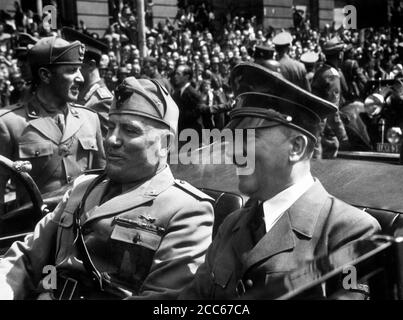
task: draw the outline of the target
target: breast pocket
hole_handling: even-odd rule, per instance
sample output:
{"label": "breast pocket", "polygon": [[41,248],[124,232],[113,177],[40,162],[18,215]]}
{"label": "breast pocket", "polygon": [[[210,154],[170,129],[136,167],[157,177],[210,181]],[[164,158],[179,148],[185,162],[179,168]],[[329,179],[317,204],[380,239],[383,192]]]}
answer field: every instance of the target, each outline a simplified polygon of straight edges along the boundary
{"label": "breast pocket", "polygon": [[68,254],[72,247],[74,240],[74,236],[73,227],[74,217],[72,213],[67,211],[63,211],[62,215],[58,224],[57,238],[56,247],[56,263],[58,263],[64,259]]}
{"label": "breast pocket", "polygon": [[212,273],[212,277],[213,283],[214,285],[212,294],[212,298],[217,299],[225,299],[234,294],[235,290],[234,293],[231,287],[230,289],[230,280],[233,274],[233,270],[224,266],[220,265],[216,265]]}
{"label": "breast pocket", "polygon": [[78,139],[83,150],[90,151],[98,151],[98,148],[96,139],[93,137],[79,137]]}
{"label": "breast pocket", "polygon": [[53,154],[53,147],[51,142],[47,141],[43,141],[39,142],[19,143],[18,148],[19,158],[22,159],[26,159],[42,157],[49,156]]}

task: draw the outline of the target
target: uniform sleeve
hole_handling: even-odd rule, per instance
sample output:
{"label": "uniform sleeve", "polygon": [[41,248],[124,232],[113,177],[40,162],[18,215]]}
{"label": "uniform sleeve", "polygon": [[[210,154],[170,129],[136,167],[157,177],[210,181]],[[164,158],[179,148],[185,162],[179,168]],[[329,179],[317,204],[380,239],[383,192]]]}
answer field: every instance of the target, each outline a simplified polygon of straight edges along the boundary
{"label": "uniform sleeve", "polygon": [[163,239],[160,246],[156,252],[149,274],[145,280],[139,296],[133,297],[135,299],[176,299],[178,295],[183,289],[187,285],[191,282],[197,269],[204,261],[207,249],[211,242],[213,221],[213,209],[211,204],[206,201],[196,201],[198,202],[181,210],[172,218],[167,227],[166,234]]}
{"label": "uniform sleeve", "polygon": [[0,300],[22,299],[27,298],[36,288],[43,275],[42,273],[44,266],[54,263],[52,259],[56,242],[56,237],[59,220],[67,202],[68,194],[66,194],[62,202],[57,206],[55,210],[44,217],[36,226],[33,233],[25,238],[22,242],[18,241],[13,244],[0,261]]}
{"label": "uniform sleeve", "polygon": [[212,278],[213,266],[213,262],[216,255],[217,255],[218,249],[222,240],[223,228],[224,222],[220,227],[213,241],[208,249],[206,256],[205,261],[198,269],[196,274],[192,282],[183,290],[181,292],[178,298],[180,300],[199,300],[212,299],[212,288],[214,284]]}
{"label": "uniform sleeve", "polygon": [[[336,250],[354,241],[368,237],[382,230],[377,220],[365,212],[355,208],[342,207],[339,201],[334,201],[333,206],[335,214],[334,213],[330,219],[329,224],[331,228],[329,231],[329,240],[328,244],[329,252]],[[354,210],[354,215],[352,211],[352,210]]]}
{"label": "uniform sleeve", "polygon": [[[0,155],[4,156],[10,159],[12,158],[12,146],[10,133],[5,123],[0,116]],[[10,176],[10,172],[6,169],[0,165],[0,215],[2,212],[2,204],[4,203],[4,199],[6,184]]]}
{"label": "uniform sleeve", "polygon": [[93,161],[91,169],[93,169],[104,168],[106,163],[105,156],[105,154],[103,142],[103,138],[101,130],[100,121],[98,117],[99,116],[94,115],[95,117],[96,136],[98,151],[94,155]]}

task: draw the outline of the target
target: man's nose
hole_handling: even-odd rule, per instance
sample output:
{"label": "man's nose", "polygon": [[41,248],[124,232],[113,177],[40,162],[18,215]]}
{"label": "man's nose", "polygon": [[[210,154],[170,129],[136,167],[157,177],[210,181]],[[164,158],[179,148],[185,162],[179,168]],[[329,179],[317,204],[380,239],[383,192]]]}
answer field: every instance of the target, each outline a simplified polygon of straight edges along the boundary
{"label": "man's nose", "polygon": [[84,79],[82,74],[80,70],[78,70],[75,80],[77,82],[81,84],[85,83],[84,82]]}
{"label": "man's nose", "polygon": [[108,146],[114,148],[120,147],[122,144],[122,140],[119,135],[119,131],[118,127],[113,128],[115,129],[109,129],[107,137],[105,141],[107,147]]}

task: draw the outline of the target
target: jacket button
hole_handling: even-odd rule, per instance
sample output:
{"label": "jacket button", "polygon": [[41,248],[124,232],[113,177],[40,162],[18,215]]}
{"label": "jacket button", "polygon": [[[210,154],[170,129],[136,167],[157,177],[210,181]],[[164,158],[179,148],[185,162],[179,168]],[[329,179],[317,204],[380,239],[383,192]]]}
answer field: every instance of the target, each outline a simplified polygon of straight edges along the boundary
{"label": "jacket button", "polygon": [[247,287],[252,288],[253,286],[253,281],[250,279],[248,279],[248,281],[247,279],[245,283]]}

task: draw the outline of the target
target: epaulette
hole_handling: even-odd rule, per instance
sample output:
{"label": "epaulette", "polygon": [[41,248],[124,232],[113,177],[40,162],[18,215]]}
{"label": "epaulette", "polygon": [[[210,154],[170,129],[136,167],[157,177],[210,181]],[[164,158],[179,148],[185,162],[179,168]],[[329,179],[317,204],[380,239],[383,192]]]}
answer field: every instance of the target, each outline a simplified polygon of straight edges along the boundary
{"label": "epaulette", "polygon": [[113,97],[112,93],[106,88],[104,87],[99,87],[96,91],[98,95],[101,99],[112,99]]}
{"label": "epaulette", "polygon": [[0,117],[1,117],[9,113],[22,108],[24,107],[24,104],[22,103],[19,103],[5,107],[1,109],[0,110]]}
{"label": "epaulette", "polygon": [[94,113],[98,113],[97,112],[91,109],[80,104],[72,103],[71,102],[71,106],[75,108],[85,109],[86,110],[90,111]]}
{"label": "epaulette", "polygon": [[175,179],[175,186],[180,189],[191,195],[197,199],[201,201],[209,201],[213,203],[215,202],[215,200],[200,190],[193,186],[187,182],[182,180]]}

